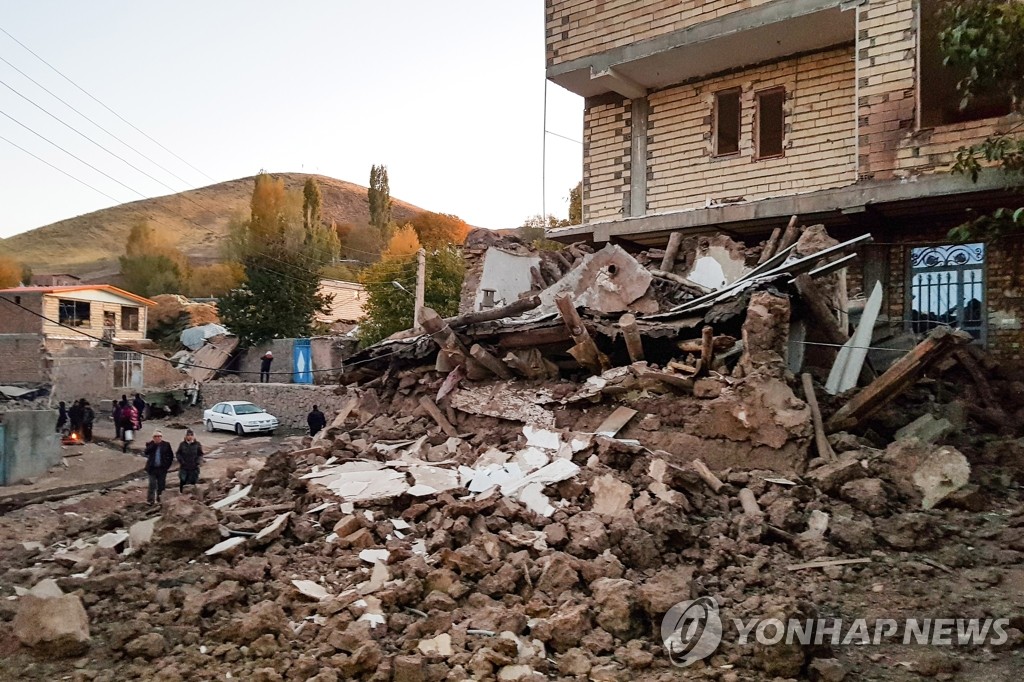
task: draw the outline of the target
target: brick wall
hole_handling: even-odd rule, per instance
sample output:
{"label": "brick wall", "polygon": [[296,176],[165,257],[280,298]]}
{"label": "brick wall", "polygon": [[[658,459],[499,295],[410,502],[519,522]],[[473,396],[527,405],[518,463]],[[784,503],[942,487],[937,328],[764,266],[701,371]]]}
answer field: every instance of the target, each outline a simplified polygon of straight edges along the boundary
{"label": "brick wall", "polygon": [[946,125],[924,129],[917,129],[917,0],[873,0],[859,10],[858,60],[859,100],[860,176],[864,179],[885,180],[946,171],[951,164],[956,151],[960,146],[979,142],[991,133],[1003,131],[1020,121],[1020,117],[1006,117]]}
{"label": "brick wall", "polygon": [[[730,75],[667,89],[651,95],[648,135],[648,211],[655,212],[703,207],[706,200],[743,196],[747,201],[849,185],[856,181],[854,94],[854,53],[850,46],[766,65]],[[786,88],[784,157],[755,160],[755,92],[780,86]],[[740,155],[715,159],[712,133],[715,92],[738,87],[742,89]]]}
{"label": "brick wall", "polygon": [[631,102],[614,95],[588,99],[584,110],[584,151],[583,196],[584,222],[623,217],[623,206],[628,203],[628,192],[630,185],[631,132]]}
{"label": "brick wall", "polygon": [[766,4],[772,0],[546,0],[545,8],[547,60],[549,66],[673,32],[744,9]]}
{"label": "brick wall", "polygon": [[27,308],[32,311],[41,314],[42,294],[29,292],[22,294],[11,293],[3,294],[0,298],[5,299],[11,303],[0,303],[0,334],[39,334],[42,328],[43,319],[22,308]]}
{"label": "brick wall", "polygon": [[0,384],[10,384],[43,382],[47,380],[46,368],[43,359],[42,337],[38,334],[5,334],[0,334]]}

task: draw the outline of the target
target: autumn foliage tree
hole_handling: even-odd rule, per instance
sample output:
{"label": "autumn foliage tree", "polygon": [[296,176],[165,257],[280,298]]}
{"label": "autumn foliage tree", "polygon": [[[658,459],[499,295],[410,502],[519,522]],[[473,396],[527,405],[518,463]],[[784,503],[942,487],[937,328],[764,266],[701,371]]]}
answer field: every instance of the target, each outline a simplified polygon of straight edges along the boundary
{"label": "autumn foliage tree", "polygon": [[27,284],[29,282],[23,282],[24,269],[20,263],[11,257],[0,255],[0,288],[6,288],[15,287],[23,283]]}
{"label": "autumn foliage tree", "polygon": [[[368,291],[367,315],[360,327],[360,340],[363,345],[370,345],[396,332],[412,327],[415,300],[413,294],[417,270],[417,253],[420,243],[415,230],[410,224],[398,229],[389,242],[380,261],[362,272],[360,279]],[[445,244],[426,251],[425,305],[444,316],[457,314],[465,265],[455,245]]]}
{"label": "autumn foliage tree", "polygon": [[414,229],[422,245],[429,247],[447,244],[463,244],[470,230],[470,226],[458,216],[427,211],[415,214],[409,223]]}
{"label": "autumn foliage tree", "polygon": [[392,201],[390,196],[389,181],[387,167],[383,165],[375,165],[371,167],[368,195],[370,221],[371,225],[376,228],[379,233],[384,234],[390,229],[392,217]]}
{"label": "autumn foliage tree", "polygon": [[330,300],[318,292],[320,275],[324,265],[337,257],[338,249],[337,233],[322,224],[312,224],[308,201],[304,210],[304,193],[287,191],[282,180],[261,172],[255,179],[249,220],[236,225],[232,238],[232,249],[245,271],[245,283],[219,300],[221,319],[241,340],[243,345],[250,346],[271,338],[289,338],[310,336],[315,313],[325,312]]}
{"label": "autumn foliage tree", "polygon": [[125,254],[119,258],[123,283],[128,290],[143,296],[150,296],[166,293],[182,293],[186,291],[189,274],[189,264],[187,259],[174,244],[172,238],[165,233],[158,231],[145,220],[139,220],[132,225],[126,244]]}

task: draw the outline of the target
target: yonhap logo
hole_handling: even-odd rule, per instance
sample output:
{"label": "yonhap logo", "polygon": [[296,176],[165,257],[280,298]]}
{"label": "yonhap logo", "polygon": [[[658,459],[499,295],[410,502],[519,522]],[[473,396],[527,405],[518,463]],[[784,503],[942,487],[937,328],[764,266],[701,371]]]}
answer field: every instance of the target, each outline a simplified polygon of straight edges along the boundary
{"label": "yonhap logo", "polygon": [[717,602],[713,597],[702,597],[695,600],[681,602],[673,606],[664,616],[661,626],[661,636],[670,660],[676,667],[686,667],[711,655],[718,647],[721,641],[723,629]]}

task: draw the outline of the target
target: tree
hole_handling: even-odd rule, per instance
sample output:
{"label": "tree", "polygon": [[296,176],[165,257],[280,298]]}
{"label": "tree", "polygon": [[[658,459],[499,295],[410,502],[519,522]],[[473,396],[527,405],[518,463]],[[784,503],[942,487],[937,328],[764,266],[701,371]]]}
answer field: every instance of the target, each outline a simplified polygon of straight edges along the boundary
{"label": "tree", "polygon": [[[966,108],[973,99],[985,93],[998,92],[1008,95],[1015,111],[1024,113],[1024,4],[1018,0],[960,0],[944,2],[939,19],[943,27],[939,39],[945,65],[959,69],[965,75],[957,85],[961,95],[961,108]],[[995,167],[1008,174],[1018,176],[1024,174],[1024,137],[1014,137],[1011,133],[988,136],[981,144],[959,148],[953,169],[954,173],[969,176],[975,183],[984,167]],[[962,241],[988,237],[996,238],[1006,233],[1024,231],[1024,207],[1003,207],[953,229],[949,235]]]}
{"label": "tree", "polygon": [[523,224],[516,229],[516,236],[538,249],[545,250],[559,250],[564,247],[561,243],[546,239],[546,233],[548,229],[566,226],[570,223],[564,219],[559,219],[553,215],[548,215],[546,220],[538,214],[524,220]]}
{"label": "tree", "polygon": [[0,255],[0,288],[10,288],[19,286],[22,283],[28,283],[23,278],[23,266],[16,260],[8,256]]}
{"label": "tree", "polygon": [[405,225],[395,231],[383,253],[381,258],[388,259],[404,258],[414,254],[422,247],[416,231],[411,225]]}
{"label": "tree", "polygon": [[[368,294],[366,308],[367,316],[360,326],[360,341],[362,345],[370,345],[392,334],[412,327],[415,300],[412,293],[416,276],[417,260],[407,256],[403,258],[385,258],[363,271],[360,280],[366,287]],[[433,309],[443,317],[457,314],[464,271],[464,263],[460,253],[455,247],[447,246],[426,253],[425,305]],[[393,282],[401,283],[403,288],[396,287]]]}
{"label": "tree", "polygon": [[392,216],[392,202],[390,195],[388,173],[385,165],[375,165],[371,167],[368,195],[370,218],[370,222],[380,233],[385,234],[390,228]]}
{"label": "tree", "polygon": [[188,295],[198,297],[214,297],[221,296],[242,285],[245,279],[245,270],[241,263],[230,261],[191,268],[187,289]]}
{"label": "tree", "polygon": [[126,244],[125,254],[119,258],[122,278],[125,286],[128,290],[147,297],[165,293],[182,293],[186,290],[187,282],[190,272],[188,260],[173,244],[170,238],[163,233],[157,231],[145,220],[139,220],[132,225]]}
{"label": "tree", "polygon": [[463,244],[470,230],[470,226],[458,216],[427,211],[417,213],[408,223],[413,227],[419,239],[420,243],[429,248],[449,244]]}
{"label": "tree", "polygon": [[570,190],[569,215],[569,224],[576,225],[581,224],[583,220],[582,199],[582,180],[577,185]]}
{"label": "tree", "polygon": [[314,226],[320,226],[322,223],[322,195],[319,183],[311,177],[306,180],[303,190],[303,223],[304,227],[308,232]]}
{"label": "tree", "polygon": [[262,173],[255,179],[249,221],[235,224],[232,229],[232,251],[245,270],[245,282],[221,298],[218,304],[222,320],[240,339],[243,346],[250,346],[272,338],[290,338],[310,336],[316,312],[325,312],[331,299],[318,293],[325,246],[316,232],[331,232],[322,225],[307,229],[303,219],[302,194],[286,192],[283,181]]}

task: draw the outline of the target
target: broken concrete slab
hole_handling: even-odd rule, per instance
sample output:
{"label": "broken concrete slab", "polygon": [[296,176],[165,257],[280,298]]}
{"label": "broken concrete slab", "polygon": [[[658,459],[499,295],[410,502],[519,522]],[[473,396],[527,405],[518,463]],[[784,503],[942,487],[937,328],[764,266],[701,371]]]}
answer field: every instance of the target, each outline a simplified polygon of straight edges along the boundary
{"label": "broken concrete slab", "polygon": [[22,644],[52,657],[60,658],[80,655],[88,650],[90,642],[89,622],[87,614],[81,600],[77,595],[39,596],[30,593],[19,598],[18,610],[12,625],[14,635]]}
{"label": "broken concrete slab", "polygon": [[242,537],[231,537],[215,545],[204,552],[205,556],[213,556],[229,552],[232,550],[245,543],[246,538]]}
{"label": "broken concrete slab", "polygon": [[309,580],[294,580],[290,581],[301,594],[311,599],[318,601],[322,601],[328,598],[331,594],[328,590],[319,583]]}
{"label": "broken concrete slab", "polygon": [[592,484],[592,491],[594,499],[592,510],[599,514],[614,516],[629,515],[628,507],[633,495],[632,486],[610,474],[595,478]]}
{"label": "broken concrete slab", "polygon": [[896,440],[903,440],[909,438],[916,438],[924,443],[935,443],[955,431],[954,425],[947,418],[936,418],[932,413],[927,413],[897,431],[894,436]]}
{"label": "broken concrete slab", "polygon": [[922,508],[931,509],[955,492],[968,484],[971,470],[966,457],[953,447],[945,446],[935,451],[924,460],[913,473],[913,483],[923,492]]}

